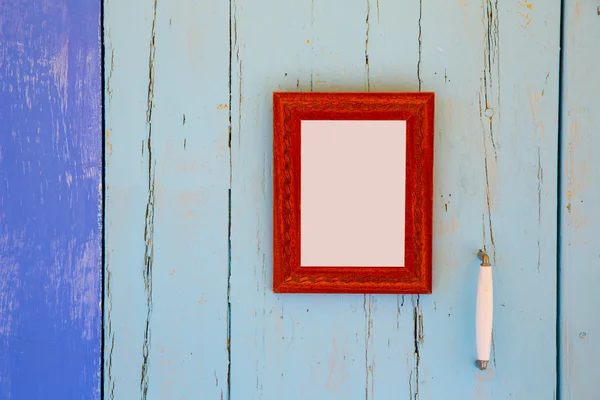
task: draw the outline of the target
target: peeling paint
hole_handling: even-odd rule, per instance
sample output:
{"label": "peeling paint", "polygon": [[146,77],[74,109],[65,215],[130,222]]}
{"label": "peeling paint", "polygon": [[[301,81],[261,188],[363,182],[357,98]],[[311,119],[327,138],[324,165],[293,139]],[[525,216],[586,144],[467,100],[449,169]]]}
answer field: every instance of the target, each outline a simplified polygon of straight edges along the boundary
{"label": "peeling paint", "polygon": [[411,371],[411,377],[414,376],[414,380],[410,381],[411,395],[411,400],[419,400],[419,388],[420,380],[419,382],[420,366],[420,346],[424,344],[424,332],[423,317],[420,305],[420,295],[412,295],[413,316],[414,348],[414,375]]}
{"label": "peeling paint", "polygon": [[[112,85],[112,81],[114,70],[114,59],[115,55],[114,48],[112,48],[111,51],[110,63],[110,67],[107,75],[106,84],[107,100],[109,103],[112,97],[113,90]],[[109,39],[109,44],[110,42],[110,35],[108,35]]]}
{"label": "peeling paint", "polygon": [[517,11],[517,15],[518,15],[522,18],[523,22],[521,25],[521,29],[527,29],[531,22],[532,22],[532,18],[529,12],[534,9],[533,8],[533,4],[531,3],[527,0],[522,0],[517,3],[517,5],[523,9],[525,9],[525,11]]}
{"label": "peeling paint", "polygon": [[[239,111],[242,109],[243,101],[243,96],[242,89],[243,85],[242,70],[242,60],[239,59],[239,53],[237,56],[239,61],[238,68],[238,78],[239,82],[238,93],[238,116],[237,120],[238,130],[241,133],[242,121],[242,113]],[[239,134],[238,137],[238,149],[241,148],[241,134]]]}
{"label": "peeling paint", "polygon": [[373,295],[364,295],[363,305],[365,316],[365,400],[374,399],[373,393],[374,389],[373,383],[374,381],[373,360],[371,360],[370,349],[370,345],[373,326],[372,303],[373,299]]}
{"label": "peeling paint", "polygon": [[541,261],[541,254],[542,252],[541,247],[542,225],[542,197],[543,175],[543,169],[541,163],[541,151],[538,145],[537,153],[538,169],[537,168],[538,191],[538,238],[537,242],[538,252],[538,259],[537,264],[538,272],[540,271]]}
{"label": "peeling paint", "polygon": [[[485,181],[485,199],[487,208],[490,242],[491,242],[494,262],[496,262],[496,250],[494,238],[492,211],[492,188],[490,174],[490,162],[498,162],[498,150],[496,140],[494,134],[496,125],[499,120],[500,102],[499,42],[498,0],[485,0],[483,4],[483,18],[485,30],[484,41],[484,64],[482,82],[482,87],[480,93],[480,113],[482,129]],[[495,110],[493,116],[488,117],[486,122],[482,121],[487,109]],[[488,142],[490,143],[493,157],[488,157]]]}
{"label": "peeling paint", "polygon": [[402,307],[404,306],[405,295],[397,295],[396,302],[396,330],[400,331],[400,319]]}

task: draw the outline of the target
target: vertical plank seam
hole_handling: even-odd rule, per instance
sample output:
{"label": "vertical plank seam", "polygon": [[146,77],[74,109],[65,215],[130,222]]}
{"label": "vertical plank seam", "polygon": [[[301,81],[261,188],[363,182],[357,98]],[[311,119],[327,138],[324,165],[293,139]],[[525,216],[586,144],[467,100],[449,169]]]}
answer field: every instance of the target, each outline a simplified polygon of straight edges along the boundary
{"label": "vertical plank seam", "polygon": [[[565,39],[565,25],[566,1],[560,0],[560,7],[559,50],[558,97],[557,146],[557,209],[556,222],[557,226],[556,243],[556,314],[555,330],[556,340],[556,384],[554,398],[557,400],[561,400],[563,391],[568,394],[568,387],[562,387],[563,372],[562,371],[562,363],[564,359],[562,352],[563,347],[562,342],[563,331],[562,326],[562,305],[563,301],[562,288],[562,253],[563,249],[562,242],[563,212],[563,200],[562,195],[564,187],[563,174],[563,163],[564,159],[563,144],[565,122],[564,117],[565,113],[564,106],[564,71],[565,55],[564,51]],[[565,341],[565,350],[569,343]],[[569,363],[565,363],[566,368]]]}
{"label": "vertical plank seam", "polygon": [[[423,332],[423,320],[420,308],[420,295],[413,296],[412,297],[414,327],[413,325],[414,343],[414,378],[415,382],[414,387],[414,393],[412,386],[412,370],[409,379],[409,384],[410,398],[415,400],[419,399],[420,348],[419,347],[423,342],[424,333]],[[423,1],[419,0],[419,6],[418,29],[418,56],[417,69],[418,91],[421,92],[423,84],[422,73],[422,28],[423,6]]]}
{"label": "vertical plank seam", "polygon": [[[114,343],[114,334],[112,331],[111,319],[112,303],[112,294],[110,286],[111,278],[106,251],[106,137],[105,133],[107,130],[105,107],[107,100],[107,91],[110,90],[110,82],[114,65],[114,49],[112,50],[111,69],[107,79],[105,64],[106,57],[105,50],[106,43],[105,38],[105,1],[100,1],[99,29],[100,53],[101,97],[101,150],[102,154],[101,159],[101,195],[100,213],[101,221],[100,262],[101,260],[100,271],[101,321],[102,325],[100,331],[100,375],[99,390],[100,400],[105,399],[105,387],[104,383],[106,378],[108,387],[110,391],[107,399],[114,400],[114,382],[112,376],[112,366]],[[107,361],[105,354],[105,339],[107,334],[112,339]]]}
{"label": "vertical plank seam", "polygon": [[[232,359],[231,352],[231,325],[232,321],[231,298],[232,254],[232,242],[231,238],[232,230],[232,180],[233,176],[232,159],[232,96],[233,55],[233,51],[234,41],[237,41],[237,27],[233,11],[234,7],[234,0],[229,0],[229,60],[228,83],[228,133],[229,155],[229,177],[228,200],[228,262],[227,285],[227,292],[226,296],[227,306],[226,346],[227,354],[227,372],[226,395],[227,400],[231,400],[231,363]],[[238,125],[241,125],[241,120],[238,118]],[[223,400],[223,393],[221,390],[221,400]],[[240,93],[240,103],[241,101],[241,91]],[[240,90],[241,88],[241,79],[240,81]],[[241,73],[241,65],[240,67],[240,75]]]}

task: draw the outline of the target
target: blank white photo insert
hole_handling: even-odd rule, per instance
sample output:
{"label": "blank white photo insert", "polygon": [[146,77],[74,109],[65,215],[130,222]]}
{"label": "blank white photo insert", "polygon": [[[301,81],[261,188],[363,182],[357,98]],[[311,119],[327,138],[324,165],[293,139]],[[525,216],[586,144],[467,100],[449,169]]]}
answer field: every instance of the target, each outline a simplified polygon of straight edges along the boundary
{"label": "blank white photo insert", "polygon": [[366,121],[344,120],[302,120],[301,125],[301,192],[300,201],[301,267],[322,266],[391,267],[404,267],[406,159],[406,121],[394,120],[372,120]]}

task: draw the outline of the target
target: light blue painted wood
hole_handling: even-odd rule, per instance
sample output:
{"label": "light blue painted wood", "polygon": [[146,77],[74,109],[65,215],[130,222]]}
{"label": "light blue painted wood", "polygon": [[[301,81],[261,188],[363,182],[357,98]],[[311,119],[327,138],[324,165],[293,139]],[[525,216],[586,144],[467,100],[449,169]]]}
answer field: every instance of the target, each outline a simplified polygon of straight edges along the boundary
{"label": "light blue painted wood", "polygon": [[102,172],[100,17],[100,3],[92,0],[69,1],[57,0],[34,1],[13,0],[0,2],[0,400],[71,399],[99,399],[101,376],[101,258],[102,224],[101,206]]}
{"label": "light blue painted wood", "polygon": [[137,0],[105,3],[106,74],[106,250],[105,391],[107,399],[217,399],[226,397],[228,362],[227,340],[228,226],[229,153],[228,146],[228,75],[229,62],[228,3],[218,2]]}
{"label": "light blue painted wood", "polygon": [[[233,11],[237,28],[234,69],[239,74],[233,97],[243,99],[234,110],[232,213],[232,393],[252,393],[252,398],[376,398],[401,393],[412,398],[552,398],[555,386],[556,204],[559,2],[532,5],[524,1],[499,8],[496,3],[438,2],[406,7],[393,2],[294,3],[291,11],[272,2],[246,4],[237,0]],[[437,114],[434,295],[417,297],[366,296],[275,296],[270,292],[271,156],[270,91],[277,90],[417,90],[421,87],[438,93]],[[489,372],[478,372],[474,366],[474,303],[477,272],[476,250],[483,245],[494,256],[497,304],[494,359]],[[495,113],[491,119],[483,115],[488,108]],[[329,382],[339,382],[333,391]]]}
{"label": "light blue painted wood", "polygon": [[[437,92],[434,231],[434,287],[432,296],[421,296],[424,337],[420,352],[420,398],[533,399],[553,399],[556,383],[556,230],[557,130],[560,2],[440,2],[423,2],[423,32],[422,69],[423,89]],[[475,356],[474,308],[478,262],[474,257],[479,246],[484,246],[492,256],[495,305],[492,360],[489,371],[480,372],[473,367]]]}
{"label": "light blue painted wood", "polygon": [[592,1],[570,1],[565,1],[564,22],[562,136],[561,155],[561,258],[560,286],[561,290],[560,326],[561,368],[561,399],[594,399],[600,396],[598,381],[597,364],[600,357],[600,323],[597,304],[599,297],[600,272],[597,267],[600,256],[598,228],[600,224],[600,213],[598,206],[600,191],[598,187],[600,160],[597,153],[600,146],[600,88],[598,40],[600,36],[600,3]]}
{"label": "light blue painted wood", "polygon": [[[446,1],[401,3],[389,0],[309,1],[237,0],[227,3],[140,1],[106,5],[107,152],[106,389],[111,399],[226,397],[233,399],[552,398],[556,384],[556,244],[558,64],[560,8],[558,0],[543,3]],[[415,91],[420,89],[437,92],[434,234],[434,295],[428,296],[273,295],[271,288],[272,250],[272,150],[271,95],[274,90],[329,91]],[[487,247],[494,264],[496,303],[494,359],[488,372],[475,369],[474,309],[478,263],[475,256],[479,247]],[[197,189],[202,192],[191,216],[178,200]],[[152,286],[146,274],[146,256],[152,255]],[[147,360],[143,356],[145,341],[150,345]],[[151,157],[149,161],[148,138],[151,125]],[[231,352],[226,353],[229,329]]]}

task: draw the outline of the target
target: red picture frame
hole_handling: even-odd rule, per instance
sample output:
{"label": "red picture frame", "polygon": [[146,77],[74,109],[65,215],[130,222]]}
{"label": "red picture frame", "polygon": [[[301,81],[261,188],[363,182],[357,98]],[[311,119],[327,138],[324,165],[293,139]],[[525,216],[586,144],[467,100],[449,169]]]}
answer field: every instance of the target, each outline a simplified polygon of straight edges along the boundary
{"label": "red picture frame", "polygon": [[[433,189],[434,125],[435,93],[324,93],[274,92],[273,100],[273,292],[278,293],[346,293],[429,294],[432,290],[432,233]],[[300,217],[301,213],[300,190],[301,159],[300,154],[301,120],[395,120],[406,121],[406,177],[404,265],[396,267],[377,267],[320,266],[301,267],[300,262]]]}

